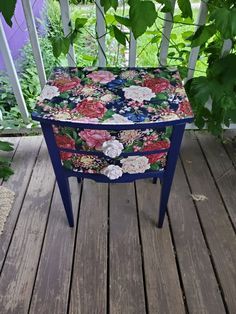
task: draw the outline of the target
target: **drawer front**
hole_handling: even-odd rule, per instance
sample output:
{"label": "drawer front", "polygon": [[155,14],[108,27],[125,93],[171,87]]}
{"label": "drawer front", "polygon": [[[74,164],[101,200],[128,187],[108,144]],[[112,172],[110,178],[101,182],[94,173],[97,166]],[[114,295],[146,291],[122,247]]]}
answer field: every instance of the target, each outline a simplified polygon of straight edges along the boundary
{"label": "drawer front", "polygon": [[70,170],[85,173],[103,174],[112,179],[116,179],[120,177],[124,174],[134,174],[164,170],[166,162],[167,152],[170,146],[170,142],[171,128],[137,130],[129,130],[115,131],[67,128],[62,128],[54,127],[54,133],[57,145],[60,151],[61,160],[64,167]]}

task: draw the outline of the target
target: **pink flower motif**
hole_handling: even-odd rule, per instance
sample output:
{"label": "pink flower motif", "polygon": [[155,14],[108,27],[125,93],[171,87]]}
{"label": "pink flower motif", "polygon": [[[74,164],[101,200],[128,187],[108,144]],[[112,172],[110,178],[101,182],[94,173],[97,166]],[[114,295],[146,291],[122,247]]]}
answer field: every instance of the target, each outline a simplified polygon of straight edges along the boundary
{"label": "pink flower motif", "polygon": [[108,71],[99,70],[101,71],[96,71],[91,73],[87,75],[87,77],[92,79],[93,81],[97,83],[106,84],[110,82],[115,79],[116,76],[112,73]]}
{"label": "pink flower motif", "polygon": [[86,143],[90,148],[94,148],[97,150],[101,150],[102,146],[102,144],[106,141],[110,140],[112,138],[110,134],[105,130],[95,130],[85,129],[79,133],[79,135]]}

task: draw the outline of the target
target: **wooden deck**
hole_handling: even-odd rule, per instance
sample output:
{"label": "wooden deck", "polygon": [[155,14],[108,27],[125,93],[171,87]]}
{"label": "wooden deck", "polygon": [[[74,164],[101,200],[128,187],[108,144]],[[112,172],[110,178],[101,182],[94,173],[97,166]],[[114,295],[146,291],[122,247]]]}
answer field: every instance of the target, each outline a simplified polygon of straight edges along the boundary
{"label": "wooden deck", "polygon": [[[88,180],[79,185],[75,179],[71,180],[74,212],[77,224],[74,230],[68,227],[64,211],[44,142],[41,137],[10,138],[16,148],[12,155],[15,174],[3,185],[15,191],[16,195],[14,206],[5,225],[4,232],[0,238],[0,314],[13,313],[19,314],[34,313],[58,314],[64,313],[99,314],[111,313],[132,314],[158,313],[163,314],[193,313],[236,314],[236,239],[235,235],[236,215],[236,141],[223,145],[210,135],[201,133],[186,132],[169,202],[168,215],[162,230],[156,228],[158,200],[160,187],[152,184],[150,180],[138,181],[134,184],[126,184],[116,185],[98,184]],[[207,200],[194,202],[190,194],[201,194],[206,196]],[[236,136],[236,132],[228,132],[229,137]]]}

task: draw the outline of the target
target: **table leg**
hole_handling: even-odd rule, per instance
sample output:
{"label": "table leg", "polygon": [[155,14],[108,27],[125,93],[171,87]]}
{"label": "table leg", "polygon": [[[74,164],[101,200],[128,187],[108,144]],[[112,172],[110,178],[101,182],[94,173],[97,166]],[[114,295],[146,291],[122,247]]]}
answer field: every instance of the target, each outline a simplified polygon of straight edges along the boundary
{"label": "table leg", "polygon": [[161,196],[160,201],[159,213],[158,228],[162,228],[165,216],[168,201],[172,183],[176,166],[177,160],[178,160],[179,152],[182,140],[185,127],[185,124],[181,124],[179,125],[173,126],[173,130],[171,138],[171,145],[168,153],[166,166],[162,180]]}
{"label": "table leg", "polygon": [[56,144],[55,137],[53,131],[52,125],[50,124],[41,123],[41,125],[43,133],[47,146],[56,178],[57,182],[60,192],[64,207],[70,227],[74,227],[74,220],[72,206],[70,189],[69,182],[68,178],[65,173],[62,165],[61,162],[60,154]]}

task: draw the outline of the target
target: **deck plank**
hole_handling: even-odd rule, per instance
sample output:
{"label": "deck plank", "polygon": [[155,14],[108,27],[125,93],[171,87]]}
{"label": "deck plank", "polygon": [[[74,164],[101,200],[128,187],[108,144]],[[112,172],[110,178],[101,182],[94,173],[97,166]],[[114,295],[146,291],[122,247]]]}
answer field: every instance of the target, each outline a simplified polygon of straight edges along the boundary
{"label": "deck plank", "polygon": [[180,314],[185,313],[185,309],[175,258],[168,222],[166,218],[163,229],[157,229],[158,208],[160,193],[160,184],[153,184],[147,180],[138,180],[136,183],[137,191],[137,195],[140,223],[143,252],[145,277],[147,293],[148,309],[150,314],[159,313],[171,314],[173,313]]}
{"label": "deck plank", "polygon": [[208,245],[211,253],[221,286],[224,292],[225,300],[228,309],[231,314],[236,313],[236,271],[235,267],[236,263],[236,240],[234,231],[229,219],[226,211],[221,199],[218,191],[197,141],[196,137],[193,132],[187,132],[185,135],[181,154],[183,162],[188,178],[192,193],[196,194],[205,195],[208,199],[204,201],[196,203],[199,215]]}
{"label": "deck plank", "polygon": [[197,313],[195,314],[206,313],[223,314],[225,311],[218,284],[214,272],[198,219],[194,204],[190,196],[190,192],[182,166],[180,162],[178,162],[173,183],[170,197],[168,205],[168,209],[175,246],[178,261],[189,313]]}
{"label": "deck plank", "polygon": [[[232,165],[236,166],[235,142],[223,144],[228,152],[213,137],[186,132],[181,155],[183,163],[178,162],[168,207],[169,219],[165,220],[163,229],[156,229],[160,187],[151,184],[149,180],[137,181],[137,204],[136,204],[134,184],[110,185],[110,199],[107,185],[85,180],[83,186],[81,208],[78,226],[74,230],[68,227],[58,189],[53,194],[55,182],[45,144],[37,156],[43,137],[8,138],[16,143],[15,151],[8,153],[9,157],[13,156],[13,166],[15,173],[8,181],[3,184],[16,192],[16,200],[5,225],[4,232],[0,238],[0,265],[3,269],[0,279],[0,313],[27,313],[30,305],[30,313],[78,313],[82,314],[101,313],[150,313],[185,313],[194,314],[207,313],[222,314],[226,312],[232,314],[236,313],[236,243],[235,234],[231,223],[234,212],[235,196],[233,192],[235,176]],[[72,194],[76,219],[80,190],[78,185],[75,181],[72,185]],[[201,202],[193,202],[190,193],[205,194],[209,199]],[[227,137],[236,136],[236,131],[226,131]]]}
{"label": "deck plank", "polygon": [[140,248],[138,225],[135,196],[134,183],[120,185],[111,184],[110,189],[110,260],[109,264],[110,282],[110,313],[117,313],[142,314],[146,313],[144,286],[142,272],[141,247]]}
{"label": "deck plank", "polygon": [[216,183],[222,196],[227,209],[235,229],[236,227],[236,170],[232,162],[221,143],[216,138],[209,134],[197,132],[197,137],[200,141],[201,146],[207,159],[210,168]]}
{"label": "deck plank", "polygon": [[[51,199],[55,180],[45,145],[43,145],[40,150],[28,188],[27,192],[17,224],[6,259],[3,269],[0,282],[0,308],[3,313],[27,313],[36,273],[39,258]],[[21,165],[18,169],[22,166],[22,156]]]}
{"label": "deck plank", "polygon": [[4,186],[15,192],[15,200],[10,213],[4,226],[4,231],[0,238],[0,270],[2,269],[4,261],[11,239],[18,217],[21,207],[28,185],[38,153],[38,151],[42,141],[42,137],[22,137],[20,141],[14,156],[11,167],[15,171],[14,175],[10,177],[8,181],[4,182],[3,185]]}
{"label": "deck plank", "polygon": [[74,260],[74,266],[72,272],[72,279],[71,294],[69,312],[74,314],[78,313],[82,314],[101,313],[106,313],[107,303],[107,230],[108,208],[108,185],[96,183],[90,180],[84,180],[81,204],[80,209],[79,222],[77,236],[77,242]]}
{"label": "deck plank", "polygon": [[236,169],[236,130],[227,130],[225,133],[225,138],[229,140],[224,144],[224,146],[228,153]]}
{"label": "deck plank", "polygon": [[[75,242],[76,228],[69,228],[59,190],[57,185],[55,191],[53,198],[43,247],[32,298],[30,309],[30,313],[40,313],[61,314],[66,313],[68,304],[70,285],[71,272],[73,259],[73,253]],[[81,188],[81,184],[78,184],[76,179],[72,178],[70,181],[73,208],[75,221],[77,221],[79,203]]]}

